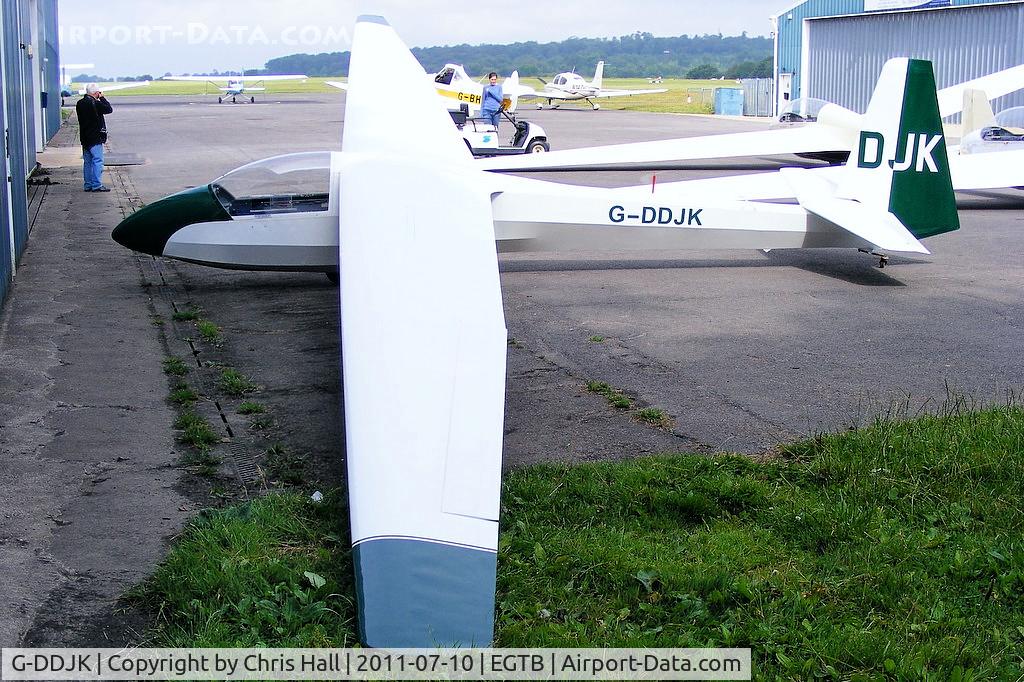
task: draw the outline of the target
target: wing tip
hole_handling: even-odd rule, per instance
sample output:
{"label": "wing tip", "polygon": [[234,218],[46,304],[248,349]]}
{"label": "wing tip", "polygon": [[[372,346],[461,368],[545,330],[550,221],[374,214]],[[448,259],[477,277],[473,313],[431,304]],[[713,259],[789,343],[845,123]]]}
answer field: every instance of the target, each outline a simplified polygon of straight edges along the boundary
{"label": "wing tip", "polygon": [[360,15],[357,19],[357,23],[371,23],[386,26],[390,26],[389,22],[382,16],[366,14],[367,15]]}

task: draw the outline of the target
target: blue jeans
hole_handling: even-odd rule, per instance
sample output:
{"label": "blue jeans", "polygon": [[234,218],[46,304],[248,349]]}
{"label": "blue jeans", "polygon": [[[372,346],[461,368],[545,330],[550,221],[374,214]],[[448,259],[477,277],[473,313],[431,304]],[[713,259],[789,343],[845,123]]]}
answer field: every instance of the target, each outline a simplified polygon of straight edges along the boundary
{"label": "blue jeans", "polygon": [[488,121],[497,128],[499,124],[501,116],[501,112],[499,111],[481,110],[480,116]]}
{"label": "blue jeans", "polygon": [[94,190],[102,187],[102,176],[104,164],[104,151],[102,143],[91,147],[83,147],[83,165],[84,189],[89,190]]}

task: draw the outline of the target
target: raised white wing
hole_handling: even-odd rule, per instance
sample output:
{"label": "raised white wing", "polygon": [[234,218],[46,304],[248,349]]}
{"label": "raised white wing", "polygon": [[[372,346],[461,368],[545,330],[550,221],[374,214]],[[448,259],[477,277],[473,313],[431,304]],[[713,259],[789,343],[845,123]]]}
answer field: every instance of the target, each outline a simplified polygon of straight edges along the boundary
{"label": "raised white wing", "polygon": [[938,91],[938,99],[941,117],[947,117],[958,113],[963,109],[964,99],[964,91],[969,90],[982,90],[990,100],[996,99],[1024,87],[1024,65],[1020,65],[955,85]]}
{"label": "raised white wing", "polygon": [[557,151],[546,154],[482,159],[477,162],[482,168],[490,170],[572,169],[582,167],[598,169],[627,167],[631,164],[641,167],[659,166],[671,167],[673,163],[696,160],[786,154],[851,148],[857,132],[841,130],[830,126],[809,125],[785,130],[774,130],[685,138]]}
{"label": "raised white wing", "polygon": [[344,82],[336,81],[324,81],[329,86],[346,91],[348,90],[348,83]]}
{"label": "raised white wing", "polygon": [[[101,83],[97,83],[97,85],[102,92],[106,92],[143,87],[150,85],[150,81],[139,81],[137,82]],[[78,89],[78,94],[82,95],[86,94],[85,88]]]}
{"label": "raised white wing", "polygon": [[[492,223],[490,191],[474,174],[454,171],[471,167],[469,154],[416,61],[382,17],[361,17],[355,31],[342,147],[345,159],[340,221],[341,316],[348,476],[353,548],[362,642],[377,647],[488,645],[492,639],[507,334],[505,330]],[[417,135],[394,135],[408,122],[408,108],[380,107],[392,94],[395,81],[403,83],[403,101],[416,111]]]}
{"label": "raised white wing", "polygon": [[303,80],[308,79],[308,76],[301,74],[293,74],[289,75],[274,75],[252,76],[246,77],[246,80],[257,81],[275,81],[298,80]]}
{"label": "raised white wing", "polygon": [[219,77],[203,76],[164,76],[158,80],[189,82],[211,82],[225,79]]}

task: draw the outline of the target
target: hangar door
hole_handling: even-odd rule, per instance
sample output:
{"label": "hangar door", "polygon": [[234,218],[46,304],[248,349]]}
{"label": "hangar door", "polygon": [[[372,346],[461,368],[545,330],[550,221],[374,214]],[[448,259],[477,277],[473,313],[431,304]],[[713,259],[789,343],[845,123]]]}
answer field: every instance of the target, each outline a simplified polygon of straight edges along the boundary
{"label": "hangar door", "polygon": [[[885,61],[893,57],[911,57],[931,60],[935,69],[937,84],[940,88],[1024,63],[1024,2],[930,10],[870,14],[807,20],[802,96],[816,97],[840,104],[859,112],[865,111],[878,76]],[[1024,92],[1017,92],[996,100],[992,105],[996,112],[1014,106],[1024,106]]]}

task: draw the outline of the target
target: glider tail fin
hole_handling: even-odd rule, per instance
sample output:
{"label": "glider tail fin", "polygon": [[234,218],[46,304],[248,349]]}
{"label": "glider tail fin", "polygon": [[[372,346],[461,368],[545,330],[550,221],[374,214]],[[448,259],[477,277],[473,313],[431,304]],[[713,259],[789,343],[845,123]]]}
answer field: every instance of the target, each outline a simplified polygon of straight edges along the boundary
{"label": "glider tail fin", "polygon": [[839,189],[839,196],[856,201],[875,212],[891,213],[916,240],[958,229],[959,223],[931,62],[923,60],[898,58],[887,61],[881,73],[848,164],[846,177]]}
{"label": "glider tail fin", "polygon": [[969,134],[995,124],[995,115],[985,92],[979,89],[965,89],[963,101],[962,127],[961,140]]}
{"label": "glider tail fin", "polygon": [[604,61],[599,61],[596,67],[594,77],[591,83],[592,86],[599,89],[602,88],[604,65]]}

